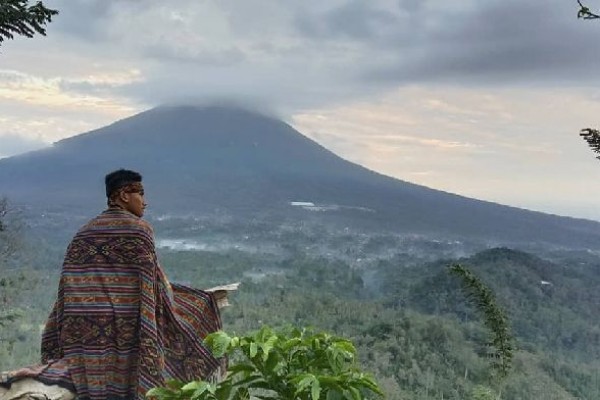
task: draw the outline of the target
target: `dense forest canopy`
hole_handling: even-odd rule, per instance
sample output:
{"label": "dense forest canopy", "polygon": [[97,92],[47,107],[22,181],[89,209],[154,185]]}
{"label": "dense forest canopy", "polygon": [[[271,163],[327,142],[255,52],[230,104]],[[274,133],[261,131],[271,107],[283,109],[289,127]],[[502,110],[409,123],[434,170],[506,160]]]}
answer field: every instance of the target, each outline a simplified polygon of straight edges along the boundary
{"label": "dense forest canopy", "polygon": [[[336,233],[326,229],[290,230],[286,233],[254,231],[249,226],[215,225],[211,231],[266,239],[277,244],[278,252],[268,246],[259,249],[179,250],[160,247],[160,256],[171,280],[199,287],[209,287],[242,279],[242,285],[224,314],[224,329],[235,334],[246,334],[267,324],[275,327],[312,326],[350,339],[356,344],[361,366],[372,373],[390,399],[470,399],[486,393],[502,394],[502,399],[526,400],[544,398],[554,399],[599,398],[600,331],[598,327],[597,291],[600,257],[594,253],[551,250],[541,257],[504,248],[485,250],[464,258],[456,257],[441,243],[424,244],[415,252],[415,241],[406,241],[394,235],[365,236],[359,233],[344,231]],[[9,269],[3,263],[4,278],[11,282],[0,289],[4,309],[10,309],[17,318],[0,328],[0,371],[37,362],[40,330],[55,298],[61,251],[36,242],[24,253],[17,254],[21,268]],[[514,370],[500,386],[491,379],[489,336],[480,316],[465,300],[460,281],[448,273],[448,264],[459,262],[474,271],[496,293],[498,302],[507,312],[517,341],[513,361]],[[163,221],[165,225],[174,229],[172,221]],[[337,249],[320,251],[321,245]],[[156,228],[159,233],[163,226],[156,220]]]}

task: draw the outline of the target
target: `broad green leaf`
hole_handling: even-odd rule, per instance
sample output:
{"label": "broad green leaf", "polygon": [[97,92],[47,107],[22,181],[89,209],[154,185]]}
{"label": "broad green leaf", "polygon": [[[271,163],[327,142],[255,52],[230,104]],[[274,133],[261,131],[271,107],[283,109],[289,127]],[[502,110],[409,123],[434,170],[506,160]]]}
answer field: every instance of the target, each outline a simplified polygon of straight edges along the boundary
{"label": "broad green leaf", "polygon": [[207,390],[199,389],[194,392],[193,393],[190,397],[191,400],[201,400],[207,398],[209,393]]}
{"label": "broad green leaf", "polygon": [[148,391],[147,390],[146,396],[149,397],[154,397],[161,393],[162,390],[166,390],[163,388],[153,388]]}
{"label": "broad green leaf", "polygon": [[273,382],[269,383],[265,381],[255,381],[257,382],[253,382],[247,387],[254,389],[261,389],[271,391],[276,391],[274,388],[274,384],[277,382]]}
{"label": "broad green leaf", "polygon": [[346,351],[353,353],[357,352],[356,351],[355,347],[351,341],[344,339],[342,339],[338,338],[335,342],[336,347],[338,347]]}
{"label": "broad green leaf", "polygon": [[234,391],[232,398],[234,400],[249,400],[250,398],[249,392],[246,388],[242,387],[241,387]]}
{"label": "broad green leaf", "polygon": [[238,386],[242,387],[246,386],[247,387],[256,382],[263,381],[264,381],[263,377],[260,375],[253,375],[251,376],[246,378],[238,381],[233,382],[232,385],[234,387]]}
{"label": "broad green leaf", "polygon": [[352,396],[353,400],[361,400],[362,397],[360,391],[355,387],[351,386],[348,388]]}
{"label": "broad green leaf", "polygon": [[311,394],[312,400],[319,400],[321,389],[320,384],[318,379],[314,379],[314,380],[311,385]]}
{"label": "broad green leaf", "polygon": [[342,391],[334,390],[328,390],[327,393],[326,400],[343,400],[343,398]]}
{"label": "broad green leaf", "polygon": [[250,373],[255,372],[256,368],[250,365],[246,364],[238,364],[230,366],[229,366],[227,370],[228,374],[228,377],[244,372],[245,373]]}
{"label": "broad green leaf", "polygon": [[260,342],[266,342],[268,337],[272,336],[273,335],[273,331],[267,326],[263,326],[259,331],[256,336],[257,341]]}
{"label": "broad green leaf", "polygon": [[341,396],[342,389],[343,390],[341,385],[343,381],[342,377],[322,376],[318,376],[317,379],[319,380],[320,384],[323,388],[332,389],[339,392],[340,396]]}
{"label": "broad green leaf", "polygon": [[278,340],[279,338],[275,335],[273,335],[269,337],[261,344],[261,347],[263,351],[263,361],[266,362],[270,352],[273,348],[275,344]]}
{"label": "broad green leaf", "polygon": [[146,397],[154,397],[160,399],[172,399],[176,398],[175,393],[171,390],[167,388],[159,387],[161,388],[153,388],[149,390],[146,394]]}
{"label": "broad green leaf", "polygon": [[250,343],[249,354],[250,358],[254,358],[257,354],[258,351],[258,347],[256,343],[255,342],[251,342],[253,343]]}
{"label": "broad green leaf", "polygon": [[221,400],[225,400],[229,399],[232,389],[231,381],[227,380],[222,382],[218,385],[218,386],[215,392],[215,396],[216,398]]}
{"label": "broad green leaf", "polygon": [[341,354],[339,350],[334,347],[327,348],[326,354],[329,366],[334,373],[337,374],[342,373],[344,361],[343,354]]}
{"label": "broad green leaf", "polygon": [[359,378],[359,383],[376,394],[383,395],[383,393],[376,383],[371,377],[367,376],[363,376],[360,380]]}
{"label": "broad green leaf", "polygon": [[311,385],[312,381],[316,380],[316,377],[314,375],[306,373],[307,374],[302,374],[293,379],[292,378],[292,382],[296,384],[296,394],[300,393],[306,389]]}
{"label": "broad green leaf", "polygon": [[279,354],[275,352],[271,352],[268,356],[268,357],[265,363],[265,373],[269,374],[273,374],[276,373],[285,367],[285,361],[281,361]]}
{"label": "broad green leaf", "polygon": [[320,339],[316,338],[314,339],[312,344],[314,349],[316,349],[320,347],[321,345]]}
{"label": "broad green leaf", "polygon": [[290,336],[293,338],[301,338],[303,335],[303,330],[301,330],[297,328],[293,328],[291,332],[290,331]]}
{"label": "broad green leaf", "polygon": [[207,388],[208,392],[209,392],[214,395],[217,389],[217,385],[215,384],[209,384]]}
{"label": "broad green leaf", "polygon": [[200,388],[207,388],[205,387],[209,384],[207,382],[199,381],[193,381],[189,383],[188,383],[181,388],[181,389],[186,391],[191,390],[197,390]]}
{"label": "broad green leaf", "polygon": [[297,346],[302,343],[302,340],[301,339],[296,337],[288,340],[281,346],[284,351],[287,351],[296,346]]}
{"label": "broad green leaf", "polygon": [[169,379],[166,383],[166,387],[170,389],[177,390],[181,389],[185,384],[185,383],[180,380],[174,379],[170,380]]}
{"label": "broad green leaf", "polygon": [[225,355],[229,349],[231,341],[231,337],[222,331],[218,331],[207,336],[204,341],[206,345],[210,348],[212,352],[215,357],[221,357]]}

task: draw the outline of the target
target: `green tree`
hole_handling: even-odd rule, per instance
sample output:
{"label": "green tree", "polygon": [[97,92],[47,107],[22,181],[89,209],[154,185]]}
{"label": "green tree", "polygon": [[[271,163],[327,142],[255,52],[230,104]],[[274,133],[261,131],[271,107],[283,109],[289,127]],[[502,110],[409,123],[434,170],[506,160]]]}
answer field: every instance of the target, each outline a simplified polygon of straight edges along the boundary
{"label": "green tree", "polygon": [[[589,128],[585,128],[580,131],[580,136],[586,141],[589,146],[595,153],[600,154],[600,131],[596,129]],[[595,158],[600,159],[600,155]]]}
{"label": "green tree", "polygon": [[[8,299],[4,294],[0,298],[0,333],[2,332],[1,329],[7,326],[11,323],[15,321],[21,314],[12,307]],[[0,278],[0,293],[7,291],[7,288],[13,286],[16,282],[12,279],[2,277],[4,278]],[[0,344],[6,340],[1,333],[0,336]]]}
{"label": "green tree", "polygon": [[505,311],[497,304],[495,296],[492,290],[479,279],[475,274],[465,267],[459,264],[454,264],[449,267],[450,273],[460,278],[467,296],[470,301],[483,316],[485,325],[488,329],[491,336],[488,344],[491,350],[489,354],[493,371],[495,372],[500,379],[504,379],[510,372],[512,365],[514,341]]}
{"label": "green tree", "polygon": [[497,397],[493,390],[489,388],[484,386],[479,385],[472,389],[470,400],[495,400]]}
{"label": "green tree", "polygon": [[[592,149],[595,152],[600,154],[600,131],[590,128],[585,128],[580,131],[580,134]],[[600,14],[591,11],[590,8],[582,4],[581,0],[577,0],[579,7],[580,7],[577,14],[577,17],[586,20],[591,20],[600,19]],[[600,156],[596,157],[600,159]]]}
{"label": "green tree", "polygon": [[45,36],[46,32],[45,25],[52,21],[52,17],[58,14],[57,10],[46,8],[40,0],[34,5],[29,5],[27,0],[0,0],[0,46],[4,40],[10,39],[14,39],[15,35],[25,36],[31,38],[37,33]]}
{"label": "green tree", "polygon": [[323,333],[315,333],[309,330],[291,329],[284,331],[275,331],[268,327],[264,327],[255,333],[247,336],[230,336],[223,332],[217,332],[208,336],[205,341],[217,357],[229,356],[234,364],[228,370],[228,374],[224,380],[216,384],[203,381],[196,381],[188,383],[178,382],[171,382],[167,388],[154,388],[146,396],[166,400],[237,400],[255,398],[263,399],[334,400],[358,400],[368,397],[379,397],[383,395],[379,387],[369,375],[360,371],[356,363],[356,349],[349,340]]}
{"label": "green tree", "polygon": [[21,243],[20,225],[17,218],[15,209],[11,207],[10,203],[7,198],[3,197],[0,200],[0,266],[16,252]]}
{"label": "green tree", "polygon": [[591,11],[589,7],[583,5],[581,1],[582,0],[577,0],[578,3],[580,8],[577,15],[578,18],[589,20],[592,19],[599,19],[600,15],[595,13]]}
{"label": "green tree", "polygon": [[[15,254],[21,243],[20,238],[20,231],[19,226],[14,217],[15,211],[11,207],[7,198],[0,198],[0,270],[5,267],[5,264],[11,256]],[[8,287],[13,286],[14,282],[10,279],[3,276],[0,279],[0,328],[4,327],[15,320],[20,315],[11,306],[6,293]],[[5,339],[0,334],[0,343]]]}

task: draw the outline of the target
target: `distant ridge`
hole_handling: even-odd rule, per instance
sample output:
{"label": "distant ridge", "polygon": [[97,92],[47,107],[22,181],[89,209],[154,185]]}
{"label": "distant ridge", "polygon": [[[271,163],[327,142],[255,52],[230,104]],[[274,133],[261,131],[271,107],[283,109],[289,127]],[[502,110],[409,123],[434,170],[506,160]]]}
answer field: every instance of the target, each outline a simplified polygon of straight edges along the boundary
{"label": "distant ridge", "polygon": [[[431,189],[382,175],[342,159],[280,120],[237,108],[220,107],[169,106],[152,109],[114,123],[106,127],[63,140],[49,148],[0,160],[0,193],[18,201],[38,207],[59,207],[94,214],[104,206],[102,179],[107,172],[121,167],[139,170],[144,176],[151,210],[157,213],[229,214],[239,218],[265,219],[271,222],[306,219],[366,228],[475,238],[505,242],[542,242],[561,246],[600,248],[600,223],[539,213],[472,199]],[[290,202],[309,202],[317,206],[316,211],[294,206]]]}

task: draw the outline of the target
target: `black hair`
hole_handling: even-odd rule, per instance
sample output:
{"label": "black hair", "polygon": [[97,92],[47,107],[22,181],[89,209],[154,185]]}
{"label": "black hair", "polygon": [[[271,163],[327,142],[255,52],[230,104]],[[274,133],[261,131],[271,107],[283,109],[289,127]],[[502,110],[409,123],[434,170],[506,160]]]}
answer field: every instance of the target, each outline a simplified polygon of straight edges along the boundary
{"label": "black hair", "polygon": [[142,176],[137,172],[129,170],[124,169],[120,169],[107,174],[105,177],[106,197],[109,198],[113,192],[126,185],[133,183],[142,182]]}

